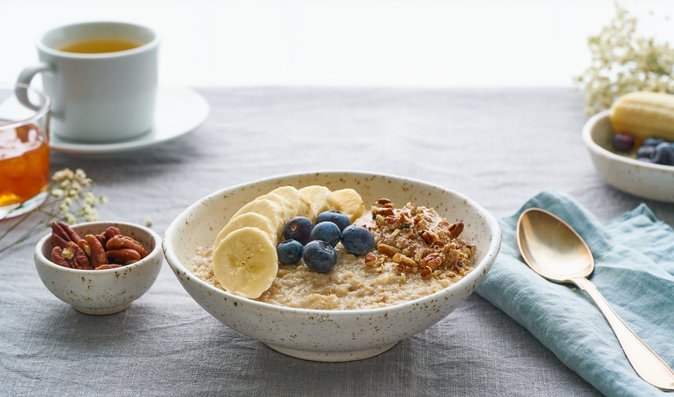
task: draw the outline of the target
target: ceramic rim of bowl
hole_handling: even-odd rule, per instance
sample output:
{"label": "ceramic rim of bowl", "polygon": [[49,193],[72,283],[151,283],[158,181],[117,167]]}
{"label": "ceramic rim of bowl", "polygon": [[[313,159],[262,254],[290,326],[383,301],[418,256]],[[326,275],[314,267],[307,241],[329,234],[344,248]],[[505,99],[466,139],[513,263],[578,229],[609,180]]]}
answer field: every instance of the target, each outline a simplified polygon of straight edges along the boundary
{"label": "ceramic rim of bowl", "polygon": [[[182,211],[170,224],[166,230],[162,243],[164,255],[172,270],[179,270],[192,278],[199,284],[214,292],[243,303],[247,303],[262,308],[280,310],[288,313],[342,316],[374,314],[403,309],[409,306],[423,304],[440,296],[451,292],[482,277],[486,267],[493,263],[500,249],[501,241],[501,229],[495,217],[473,200],[458,192],[412,178],[396,176],[388,174],[357,171],[336,171],[319,171],[291,174],[283,174],[239,184],[216,191],[198,200]],[[342,309],[336,310],[296,308],[259,301],[239,296],[218,288],[197,276],[182,263],[168,243],[175,234],[179,224],[182,224],[188,213],[204,203],[227,192],[233,192],[243,187],[295,177],[317,175],[337,175],[350,174],[361,177],[376,177],[391,178],[403,182],[418,184],[448,192],[462,200],[478,213],[486,222],[493,234],[488,249],[483,258],[470,272],[455,283],[434,293],[417,299],[379,308],[361,309]]]}

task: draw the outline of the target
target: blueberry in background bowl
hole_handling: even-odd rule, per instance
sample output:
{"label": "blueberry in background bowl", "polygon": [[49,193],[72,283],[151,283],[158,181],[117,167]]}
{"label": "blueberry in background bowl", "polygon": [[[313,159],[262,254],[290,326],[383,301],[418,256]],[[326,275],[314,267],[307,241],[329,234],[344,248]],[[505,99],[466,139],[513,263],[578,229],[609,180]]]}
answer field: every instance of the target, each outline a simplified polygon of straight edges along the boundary
{"label": "blueberry in background bowl", "polygon": [[[632,158],[613,152],[613,140],[614,131],[611,125],[609,117],[610,110],[606,110],[599,113],[589,119],[583,127],[582,138],[588,150],[593,163],[598,173],[607,183],[615,188],[639,197],[666,202],[674,202],[674,166],[656,164],[651,161],[645,161],[649,157],[644,157],[640,160]],[[645,139],[641,146],[656,146],[662,142],[653,137],[652,141]]]}

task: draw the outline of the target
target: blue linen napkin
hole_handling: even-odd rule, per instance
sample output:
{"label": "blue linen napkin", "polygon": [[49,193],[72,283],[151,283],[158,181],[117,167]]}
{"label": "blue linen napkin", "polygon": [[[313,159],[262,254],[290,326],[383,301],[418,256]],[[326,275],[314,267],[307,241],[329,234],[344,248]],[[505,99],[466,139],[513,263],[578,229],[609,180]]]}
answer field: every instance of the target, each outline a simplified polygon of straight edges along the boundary
{"label": "blue linen napkin", "polygon": [[610,396],[670,396],[642,380],[633,370],[608,324],[592,301],[579,289],[550,282],[533,272],[522,260],[518,250],[515,231],[518,218],[522,211],[534,207],[546,209],[568,222],[587,242],[595,257],[595,269],[591,280],[616,311],[637,334],[672,367],[674,363],[674,232],[671,227],[657,219],[649,208],[643,204],[607,223],[603,224],[570,197],[559,193],[543,192],[530,199],[515,215],[500,220],[503,236],[502,248],[496,263],[478,287],[477,292],[526,328],[564,363],[604,394]]}

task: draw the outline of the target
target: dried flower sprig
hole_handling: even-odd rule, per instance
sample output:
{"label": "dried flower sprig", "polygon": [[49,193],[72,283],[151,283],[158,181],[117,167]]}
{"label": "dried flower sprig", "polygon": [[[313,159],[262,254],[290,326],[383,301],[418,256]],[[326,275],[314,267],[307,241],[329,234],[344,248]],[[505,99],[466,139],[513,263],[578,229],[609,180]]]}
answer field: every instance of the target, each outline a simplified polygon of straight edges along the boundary
{"label": "dried flower sprig", "polygon": [[[84,171],[80,169],[73,171],[68,168],[54,172],[47,189],[48,197],[42,205],[34,210],[20,217],[6,230],[0,233],[0,243],[9,238],[14,230],[36,214],[42,215],[29,229],[6,245],[0,245],[0,253],[5,251],[27,240],[42,229],[48,227],[53,221],[60,220],[70,224],[76,223],[81,220],[88,221],[94,221],[98,219],[97,206],[105,204],[108,200],[103,196],[97,196],[92,192],[93,183],[92,179],[88,177]],[[23,202],[3,216],[0,221],[10,218],[12,214],[22,208]]]}
{"label": "dried flower sprig", "polygon": [[638,20],[616,2],[616,14],[610,23],[602,28],[597,35],[589,37],[588,43],[592,58],[590,66],[580,75],[574,78],[576,85],[585,91],[585,110],[587,114],[593,114],[610,107],[617,97],[630,92],[639,91],[650,91],[674,93],[674,49],[666,42],[658,42],[653,38],[641,37],[636,35]]}

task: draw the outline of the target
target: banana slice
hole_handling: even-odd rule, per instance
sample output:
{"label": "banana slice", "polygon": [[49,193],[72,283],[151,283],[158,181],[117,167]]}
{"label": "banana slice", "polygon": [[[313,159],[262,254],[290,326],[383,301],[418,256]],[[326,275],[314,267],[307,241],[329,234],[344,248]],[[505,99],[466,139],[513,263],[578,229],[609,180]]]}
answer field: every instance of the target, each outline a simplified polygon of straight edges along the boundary
{"label": "banana slice", "polygon": [[254,212],[247,212],[231,219],[223,229],[218,234],[214,241],[213,247],[216,248],[223,239],[233,231],[246,227],[254,227],[259,229],[266,233],[275,245],[277,242],[277,232],[274,228],[270,220],[264,216]]}
{"label": "banana slice", "polygon": [[343,189],[332,192],[328,200],[329,204],[335,209],[350,217],[352,223],[363,214],[365,210],[364,203],[359,193],[353,189]]}
{"label": "banana slice", "polygon": [[260,196],[255,200],[266,199],[272,201],[279,205],[283,213],[282,216],[283,216],[284,224],[289,219],[293,217],[294,211],[291,205],[287,199],[275,193],[271,192]]}
{"label": "banana slice", "polygon": [[315,220],[318,214],[329,209],[329,205],[328,200],[332,192],[327,187],[318,185],[312,185],[300,189],[299,191],[301,199],[309,206],[305,215],[310,219]]}
{"label": "banana slice", "polygon": [[232,219],[244,213],[256,213],[265,217],[270,221],[275,231],[277,231],[285,224],[285,208],[279,204],[271,200],[262,198],[263,199],[257,199],[245,205],[235,213]]}
{"label": "banana slice", "polygon": [[270,288],[277,274],[278,268],[278,260],[276,248],[265,232],[257,228],[245,227],[234,231],[224,238],[213,253],[213,268],[214,276],[225,289],[233,293],[249,298],[256,298]]}
{"label": "banana slice", "polygon": [[291,186],[283,186],[273,190],[270,194],[275,194],[282,197],[286,202],[290,210],[290,215],[287,220],[289,220],[293,217],[306,214],[309,209],[309,204],[305,201],[301,199],[300,192],[295,187]]}

